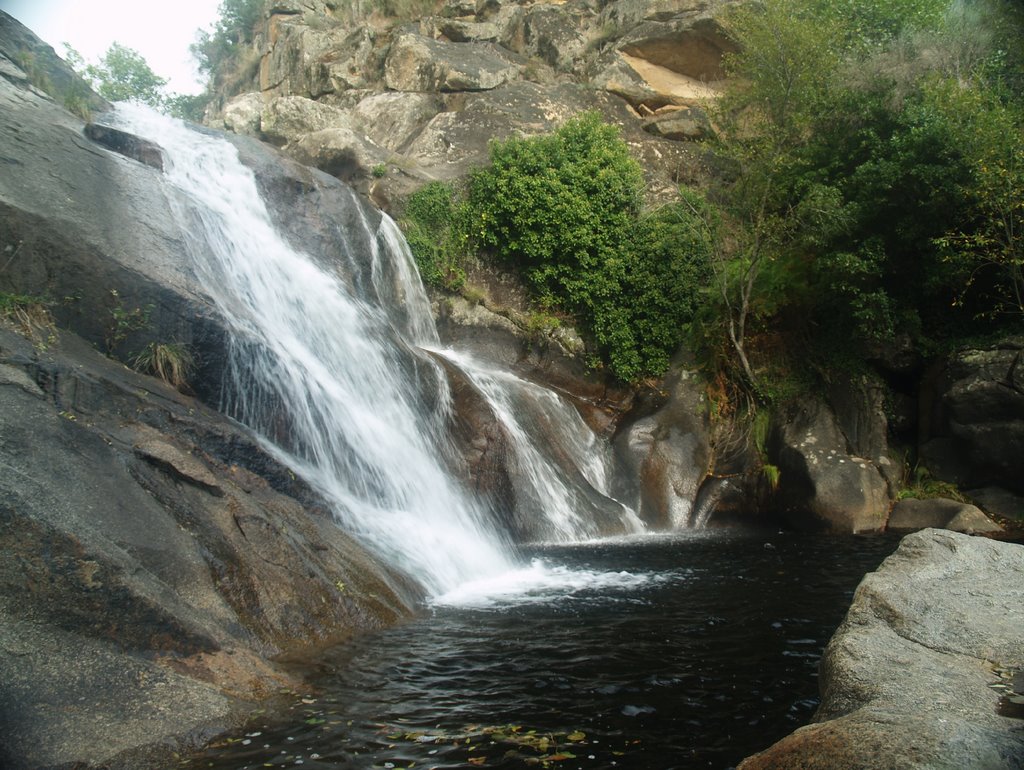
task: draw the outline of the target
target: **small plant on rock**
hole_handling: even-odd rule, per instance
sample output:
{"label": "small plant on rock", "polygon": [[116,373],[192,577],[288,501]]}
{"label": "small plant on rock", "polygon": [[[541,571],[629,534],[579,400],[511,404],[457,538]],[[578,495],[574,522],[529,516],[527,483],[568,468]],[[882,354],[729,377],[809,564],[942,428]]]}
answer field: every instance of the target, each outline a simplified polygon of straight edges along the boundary
{"label": "small plant on rock", "polygon": [[41,297],[0,292],[0,318],[14,324],[23,335],[29,339],[39,348],[44,348],[56,341],[57,332],[53,318],[48,309],[46,300]]}
{"label": "small plant on rock", "polygon": [[110,295],[114,303],[110,310],[110,317],[105,338],[108,354],[113,352],[117,346],[124,342],[131,333],[145,329],[150,326],[150,319],[153,309],[153,305],[148,305],[144,307],[137,306],[133,308],[126,306],[117,289],[110,289]]}
{"label": "small plant on rock", "polygon": [[194,368],[194,358],[187,346],[181,343],[160,343],[150,342],[145,349],[134,357],[131,365],[138,371],[156,376],[180,391],[184,392],[189,389],[188,380]]}

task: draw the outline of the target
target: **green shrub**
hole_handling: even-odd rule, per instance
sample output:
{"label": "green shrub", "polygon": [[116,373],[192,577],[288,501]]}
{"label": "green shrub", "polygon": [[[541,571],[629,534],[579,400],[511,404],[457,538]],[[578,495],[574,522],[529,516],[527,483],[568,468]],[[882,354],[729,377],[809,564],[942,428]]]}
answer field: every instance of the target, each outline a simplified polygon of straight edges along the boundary
{"label": "green shrub", "polygon": [[682,341],[684,328],[696,306],[699,286],[707,277],[708,248],[698,228],[692,227],[683,208],[671,207],[646,215],[641,212],[642,172],[616,128],[603,123],[597,113],[586,113],[570,121],[553,134],[525,139],[515,138],[491,145],[491,165],[472,174],[470,185],[472,236],[489,254],[521,274],[538,305],[567,310],[593,340],[603,363],[620,379],[631,382],[666,371],[670,357]]}
{"label": "green shrub", "polygon": [[126,341],[129,335],[134,332],[143,330],[150,326],[150,319],[154,306],[151,304],[144,307],[129,307],[125,305],[117,289],[111,289],[109,293],[113,304],[109,310],[110,317],[107,326],[105,338],[108,354],[113,353],[117,346]]}
{"label": "green shrub", "polygon": [[411,195],[406,202],[405,214],[401,223],[414,258],[425,283],[452,291],[458,291],[464,285],[466,277],[465,265],[470,253],[468,236],[466,230],[466,205],[459,200],[453,187],[449,184],[441,182],[432,182]]}

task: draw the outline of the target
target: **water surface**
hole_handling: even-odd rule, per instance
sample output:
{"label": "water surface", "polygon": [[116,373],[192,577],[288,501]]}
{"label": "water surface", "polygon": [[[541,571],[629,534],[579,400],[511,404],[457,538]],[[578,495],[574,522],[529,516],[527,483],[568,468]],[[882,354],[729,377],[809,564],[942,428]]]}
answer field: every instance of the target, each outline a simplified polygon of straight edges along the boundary
{"label": "water surface", "polygon": [[710,531],[684,535],[532,548],[525,557],[533,562],[516,575],[446,597],[404,626],[367,636],[328,652],[305,672],[318,689],[315,697],[292,697],[280,719],[263,717],[195,759],[191,767],[419,768],[520,767],[595,768],[728,768],[808,721],[817,705],[817,664],[825,644],[841,620],[858,581],[896,547],[896,539],[877,537],[815,537],[792,534]]}

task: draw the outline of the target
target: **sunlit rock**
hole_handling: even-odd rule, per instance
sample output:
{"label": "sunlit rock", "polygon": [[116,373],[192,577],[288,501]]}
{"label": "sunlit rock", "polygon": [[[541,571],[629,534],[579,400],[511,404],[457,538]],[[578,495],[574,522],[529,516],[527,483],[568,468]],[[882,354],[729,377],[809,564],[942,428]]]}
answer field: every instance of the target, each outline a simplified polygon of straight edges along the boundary
{"label": "sunlit rock", "polygon": [[384,68],[385,82],[392,90],[425,92],[430,91],[477,91],[493,89],[506,83],[518,76],[522,66],[498,48],[486,43],[452,44],[414,34],[404,34],[393,43]]}
{"label": "sunlit rock", "polygon": [[897,552],[861,581],[848,614],[825,651],[820,672],[821,702],[813,722],[740,764],[740,770],[763,770],[800,767],[809,770],[855,770],[885,767],[932,769],[988,768],[1006,770],[1024,766],[1024,752],[1019,719],[1011,718],[1000,684],[1001,673],[1024,668],[1024,639],[1020,634],[1019,611],[1024,604],[1024,547],[929,528],[904,538]]}
{"label": "sunlit rock", "polygon": [[865,532],[882,530],[890,505],[888,484],[871,459],[851,454],[849,442],[843,433],[832,410],[817,400],[788,406],[772,440],[769,453],[780,472],[778,499],[783,513],[792,524],[811,529],[825,529],[836,532]]}

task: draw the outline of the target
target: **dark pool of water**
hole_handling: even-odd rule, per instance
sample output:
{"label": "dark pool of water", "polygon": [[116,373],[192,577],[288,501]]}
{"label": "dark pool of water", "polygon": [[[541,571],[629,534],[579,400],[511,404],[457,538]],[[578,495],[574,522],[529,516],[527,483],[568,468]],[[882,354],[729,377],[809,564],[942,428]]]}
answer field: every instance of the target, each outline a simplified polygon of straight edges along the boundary
{"label": "dark pool of water", "polygon": [[527,556],[604,579],[534,591],[513,600],[474,607],[437,607],[401,627],[368,636],[326,653],[308,675],[319,690],[315,698],[294,698],[283,707],[284,717],[258,717],[245,729],[197,756],[189,767],[236,768],[286,767],[323,768],[621,768],[625,769],[728,768],[808,721],[817,705],[817,665],[824,646],[842,618],[859,579],[895,549],[896,539],[876,537],[815,537],[792,534],[741,534],[718,531],[668,538],[533,549]]}

